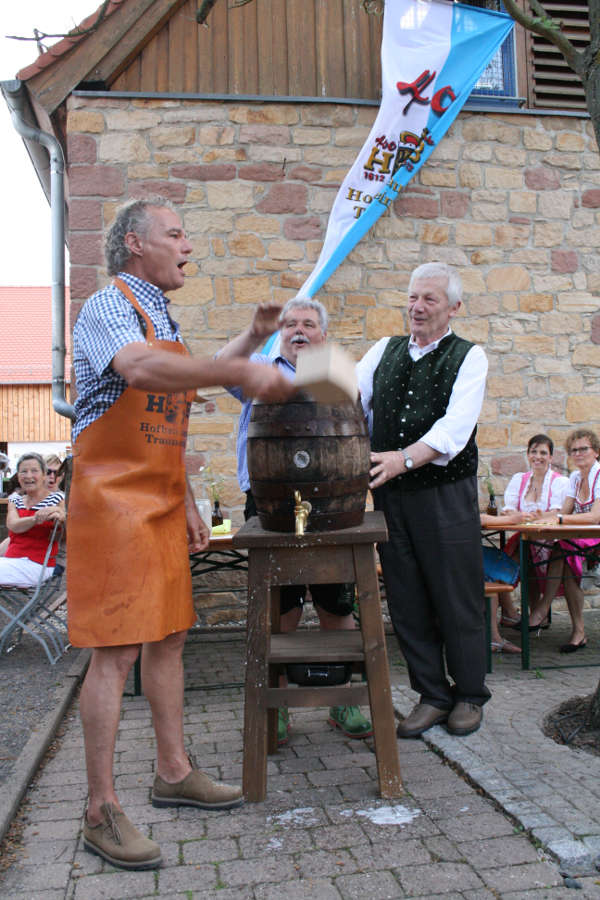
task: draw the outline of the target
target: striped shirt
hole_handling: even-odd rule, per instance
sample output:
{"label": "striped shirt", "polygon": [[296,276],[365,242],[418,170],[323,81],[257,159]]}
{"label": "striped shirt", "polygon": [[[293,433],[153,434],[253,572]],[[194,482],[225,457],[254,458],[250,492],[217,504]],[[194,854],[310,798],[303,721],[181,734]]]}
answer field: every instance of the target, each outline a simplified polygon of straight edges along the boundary
{"label": "striped shirt", "polygon": [[[83,430],[103,415],[119,398],[127,386],[127,381],[112,368],[111,363],[118,351],[129,344],[146,341],[139,316],[133,306],[114,284],[110,284],[90,297],[84,305],[73,330],[73,363],[76,380],[77,398],[75,404],[76,421],[73,426],[72,437],[73,442]],[[169,301],[158,287],[127,273],[120,272],[118,277],[127,283],[142,308],[153,324],[157,340],[181,341],[178,325],[169,317],[168,306]]]}
{"label": "striped shirt", "polygon": [[8,497],[8,502],[12,503],[17,509],[26,509],[37,510],[46,507],[57,505],[65,500],[65,494],[59,490],[51,493],[46,497],[31,507],[27,507],[25,503],[25,495],[15,492]]}

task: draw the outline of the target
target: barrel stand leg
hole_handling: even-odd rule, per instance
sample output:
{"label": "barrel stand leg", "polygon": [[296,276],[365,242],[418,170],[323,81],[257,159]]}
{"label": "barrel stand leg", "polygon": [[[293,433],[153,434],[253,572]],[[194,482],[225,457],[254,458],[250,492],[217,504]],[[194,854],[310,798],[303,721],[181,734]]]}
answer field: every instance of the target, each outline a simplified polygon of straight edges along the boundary
{"label": "barrel stand leg", "polygon": [[269,625],[269,590],[267,582],[267,553],[260,549],[251,549],[248,555],[248,591],[246,664],[244,726],[243,791],[247,801],[255,802],[264,800],[266,795],[267,773],[267,700],[266,693],[269,678],[268,663]]}
{"label": "barrel stand leg", "polygon": [[[270,707],[267,711],[267,750],[268,754],[272,754],[276,752],[278,748],[278,709]],[[269,634],[277,634],[281,632],[280,623],[280,587],[269,586],[271,622]],[[268,665],[268,681],[269,687],[279,687],[279,671],[277,666]],[[270,652],[270,641],[267,648]]]}
{"label": "barrel stand leg", "polygon": [[404,794],[401,777],[387,657],[376,570],[374,546],[360,544],[353,547],[354,564],[359,601],[360,621],[365,657],[365,665],[370,702],[380,793],[383,799],[396,799]]}

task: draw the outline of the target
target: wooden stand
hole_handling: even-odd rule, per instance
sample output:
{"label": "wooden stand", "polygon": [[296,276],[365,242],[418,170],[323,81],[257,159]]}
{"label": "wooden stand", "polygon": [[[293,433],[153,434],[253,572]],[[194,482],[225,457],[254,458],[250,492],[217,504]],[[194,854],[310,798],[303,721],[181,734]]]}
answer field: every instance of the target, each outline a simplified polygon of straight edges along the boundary
{"label": "wooden stand", "polygon": [[[384,632],[381,614],[374,544],[388,539],[383,513],[369,512],[360,526],[335,531],[310,533],[297,537],[292,533],[265,531],[256,516],[249,520],[233,538],[233,547],[248,548],[247,660],[245,698],[243,788],[247,801],[261,801],[266,797],[267,753],[277,750],[277,708],[281,706],[300,706],[361,705],[369,701],[373,730],[380,791],[382,798],[393,799],[403,795]],[[358,592],[361,630],[279,633],[279,589],[282,584],[356,582]],[[289,662],[343,662],[355,661],[364,667],[368,683],[323,687],[277,687],[279,667]]]}

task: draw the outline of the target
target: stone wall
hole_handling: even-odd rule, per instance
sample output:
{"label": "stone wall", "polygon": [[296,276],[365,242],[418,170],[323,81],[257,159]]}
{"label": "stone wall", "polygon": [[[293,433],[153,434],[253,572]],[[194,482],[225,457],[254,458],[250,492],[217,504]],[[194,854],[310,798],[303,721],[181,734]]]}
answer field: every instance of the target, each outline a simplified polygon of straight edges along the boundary
{"label": "stone wall", "polygon": [[[524,469],[524,447],[530,434],[546,430],[558,443],[557,463],[566,466],[562,443],[570,428],[586,425],[600,428],[600,257],[600,160],[589,119],[570,117],[462,112],[423,170],[332,277],[319,295],[331,313],[330,336],[358,358],[378,337],[405,329],[406,288],[411,269],[420,262],[442,259],[459,267],[465,284],[464,314],[454,320],[456,332],[485,346],[490,362],[487,396],[478,426],[483,475],[488,465],[500,495],[512,472]],[[180,210],[195,252],[185,287],[173,295],[173,312],[195,354],[212,354],[249,322],[255,303],[268,297],[282,302],[293,296],[316,262],[335,192],[368,134],[377,110],[371,107],[302,103],[253,103],[71,97],[68,110],[68,170],[72,313],[75,317],[82,301],[105,282],[101,236],[121,201],[153,193],[171,198]],[[235,433],[239,404],[223,392],[197,404],[191,422],[188,465],[199,496],[205,494],[200,469],[207,464],[226,478],[221,501],[236,524],[241,521],[242,500],[235,478]]]}

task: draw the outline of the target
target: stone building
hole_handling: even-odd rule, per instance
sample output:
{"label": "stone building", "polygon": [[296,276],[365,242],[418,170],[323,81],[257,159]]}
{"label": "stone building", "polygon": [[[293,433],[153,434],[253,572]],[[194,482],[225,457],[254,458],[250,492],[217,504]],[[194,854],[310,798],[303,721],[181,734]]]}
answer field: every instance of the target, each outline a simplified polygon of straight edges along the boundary
{"label": "stone building", "polygon": [[[380,20],[365,13],[359,0],[258,0],[238,9],[217,1],[205,27],[197,25],[195,0],[111,0],[99,24],[96,12],[81,24],[92,31],[70,35],[20,73],[33,124],[53,132],[63,144],[67,160],[68,241],[71,260],[71,321],[87,296],[106,282],[100,238],[121,201],[153,193],[170,198],[178,207],[195,250],[185,287],[173,295],[174,312],[195,354],[211,354],[249,322],[255,302],[268,298],[283,301],[293,296],[316,262],[335,193],[370,130],[378,108]],[[465,286],[464,314],[456,321],[456,332],[485,346],[490,362],[487,396],[478,428],[483,473],[490,467],[498,493],[523,463],[526,440],[535,431],[546,430],[558,443],[557,463],[566,465],[561,443],[569,429],[587,424],[600,429],[600,258],[600,157],[580,86],[554,56],[552,80],[548,81],[543,44],[518,30],[515,41],[517,81],[505,97],[483,91],[467,105],[418,176],[330,279],[319,295],[331,313],[330,336],[357,358],[379,337],[405,329],[406,288],[410,270],[420,262],[442,259],[459,267]],[[194,407],[189,443],[189,471],[201,497],[203,465],[226,477],[221,502],[239,523],[242,503],[235,477],[236,401],[221,392]],[[570,27],[576,40],[585,42],[589,29],[583,5]]]}

